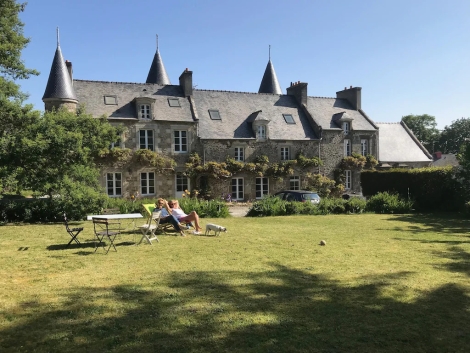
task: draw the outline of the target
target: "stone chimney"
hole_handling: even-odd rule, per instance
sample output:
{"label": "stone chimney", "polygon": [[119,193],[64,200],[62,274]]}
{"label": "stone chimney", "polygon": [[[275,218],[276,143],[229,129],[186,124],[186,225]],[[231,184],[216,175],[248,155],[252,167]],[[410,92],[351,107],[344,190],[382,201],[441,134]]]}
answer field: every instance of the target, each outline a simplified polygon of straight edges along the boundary
{"label": "stone chimney", "polygon": [[69,72],[70,79],[73,85],[73,77],[72,62],[71,62],[67,60],[65,62],[67,68],[68,74]]}
{"label": "stone chimney", "polygon": [[301,104],[307,105],[307,87],[308,83],[297,81],[298,82],[291,83],[290,87],[287,88],[287,95],[290,95],[295,97],[299,104],[303,105]]}
{"label": "stone chimney", "polygon": [[193,72],[188,70],[188,68],[186,68],[184,72],[180,75],[179,80],[180,85],[183,91],[184,96],[187,97],[192,96],[193,92],[193,85],[192,74]]}
{"label": "stone chimney", "polygon": [[355,110],[360,110],[361,108],[361,87],[354,87],[350,86],[348,90],[345,86],[345,89],[336,93],[336,98],[341,99],[345,99],[352,105]]}

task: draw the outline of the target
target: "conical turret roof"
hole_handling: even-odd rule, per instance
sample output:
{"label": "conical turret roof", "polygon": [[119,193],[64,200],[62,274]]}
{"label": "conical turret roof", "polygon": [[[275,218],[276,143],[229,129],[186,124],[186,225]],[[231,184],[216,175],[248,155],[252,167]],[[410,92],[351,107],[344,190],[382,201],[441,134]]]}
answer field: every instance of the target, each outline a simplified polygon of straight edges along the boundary
{"label": "conical turret roof", "polygon": [[53,98],[58,99],[62,99],[77,100],[72,84],[71,78],[70,76],[61,52],[60,46],[58,43],[53,62],[51,68],[49,77],[43,98],[43,100]]}
{"label": "conical turret roof", "polygon": [[157,49],[152,64],[147,77],[146,83],[153,83],[161,85],[171,85],[170,81],[163,63],[159,50]]}
{"label": "conical turret roof", "polygon": [[264,74],[262,79],[258,93],[267,93],[282,94],[282,92],[271,60],[269,60]]}

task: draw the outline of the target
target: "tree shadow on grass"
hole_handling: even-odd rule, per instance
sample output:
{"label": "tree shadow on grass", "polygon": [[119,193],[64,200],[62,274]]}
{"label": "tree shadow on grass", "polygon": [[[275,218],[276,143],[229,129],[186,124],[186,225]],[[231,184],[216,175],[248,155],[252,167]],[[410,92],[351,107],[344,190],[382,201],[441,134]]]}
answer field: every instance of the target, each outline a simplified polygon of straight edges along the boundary
{"label": "tree shadow on grass", "polygon": [[0,330],[0,350],[7,352],[285,352],[414,352],[467,352],[470,345],[470,337],[466,331],[470,324],[469,314],[470,298],[464,289],[454,284],[448,284],[429,292],[423,293],[412,303],[406,303],[383,295],[383,291],[396,280],[410,275],[402,273],[364,278],[364,285],[352,286],[323,276],[279,265],[273,265],[272,270],[263,272],[176,272],[164,280],[166,285],[152,290],[142,288],[138,285],[95,288],[78,288],[67,295],[62,307],[37,303],[2,311],[3,323]]}
{"label": "tree shadow on grass", "polygon": [[416,226],[408,226],[401,228],[396,228],[397,231],[406,231],[418,234],[431,231],[446,234],[459,234],[470,235],[470,219],[463,218],[461,215],[453,213],[446,214],[428,214],[402,215],[396,216],[390,219],[392,221],[401,221],[413,224]]}

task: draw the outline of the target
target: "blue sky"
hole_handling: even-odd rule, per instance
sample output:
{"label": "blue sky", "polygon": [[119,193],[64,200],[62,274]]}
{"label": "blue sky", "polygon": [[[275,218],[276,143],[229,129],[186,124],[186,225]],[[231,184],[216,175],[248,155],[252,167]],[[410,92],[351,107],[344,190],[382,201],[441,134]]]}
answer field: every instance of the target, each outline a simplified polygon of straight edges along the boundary
{"label": "blue sky", "polygon": [[19,82],[23,90],[31,95],[28,102],[43,111],[42,98],[56,47],[56,27],[60,28],[60,43],[64,58],[72,62],[75,79],[127,82],[145,82],[156,48],[156,35],[159,35],[159,48],[171,82],[177,85],[179,75],[187,68],[193,71],[193,84],[202,89],[257,92],[268,61],[268,49],[271,44],[271,58],[283,92],[294,81],[308,82],[308,96],[334,97],[336,92],[352,85],[362,87],[362,108],[375,122],[398,122],[406,114],[434,114],[440,130],[461,117],[469,117],[470,97],[470,0],[294,0],[288,1],[240,0],[234,1],[212,0],[137,0],[129,1],[107,0],[30,0],[21,18],[25,25],[24,34],[32,40],[21,56],[28,67],[40,70],[40,76]]}

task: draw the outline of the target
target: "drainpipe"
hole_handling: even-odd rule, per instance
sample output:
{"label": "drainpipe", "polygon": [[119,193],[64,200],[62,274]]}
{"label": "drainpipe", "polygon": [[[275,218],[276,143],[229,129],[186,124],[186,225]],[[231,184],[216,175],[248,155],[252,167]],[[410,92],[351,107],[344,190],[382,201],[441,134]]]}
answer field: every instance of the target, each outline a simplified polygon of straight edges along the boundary
{"label": "drainpipe", "polygon": [[[321,159],[321,143],[322,139],[321,137],[319,141],[318,152],[318,157],[320,161]],[[319,164],[318,169],[318,173],[321,174],[321,164]]]}

